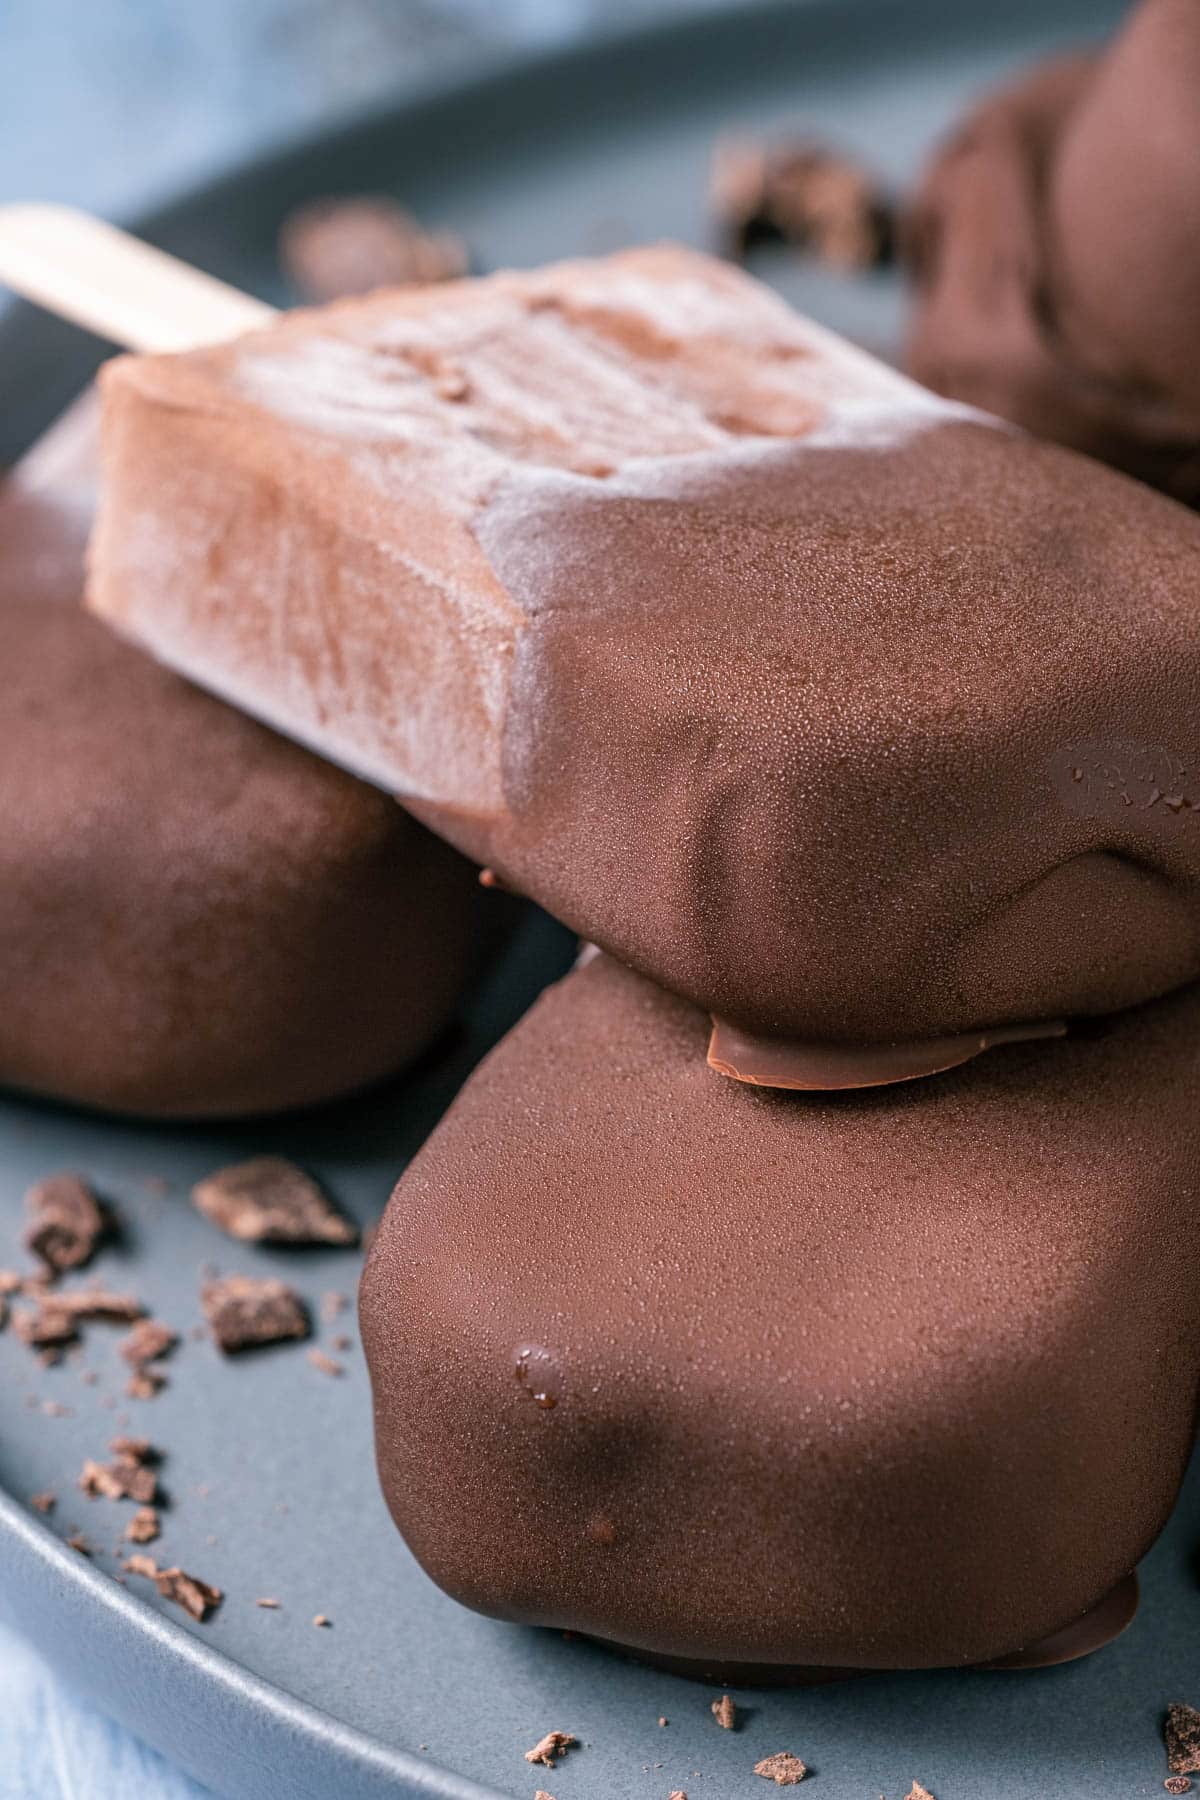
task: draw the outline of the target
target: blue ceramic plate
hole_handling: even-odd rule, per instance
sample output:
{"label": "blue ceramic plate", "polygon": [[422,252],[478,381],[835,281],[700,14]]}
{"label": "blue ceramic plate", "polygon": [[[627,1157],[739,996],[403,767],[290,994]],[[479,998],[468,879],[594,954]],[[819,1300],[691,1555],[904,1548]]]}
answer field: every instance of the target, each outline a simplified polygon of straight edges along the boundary
{"label": "blue ceramic plate", "polygon": [[[941,1800],[1009,1800],[1161,1794],[1163,1703],[1200,1691],[1200,1482],[1195,1477],[1170,1528],[1143,1568],[1143,1609],[1128,1634],[1092,1661],[1035,1675],[961,1674],[879,1677],[801,1693],[744,1694],[740,1731],[717,1730],[704,1688],[638,1668],[586,1644],[481,1620],[444,1599],[418,1571],[388,1523],[372,1474],[367,1386],[350,1311],[320,1331],[354,1336],[342,1380],[319,1373],[295,1347],[232,1365],[195,1337],[201,1265],[280,1273],[310,1295],[355,1290],[355,1253],[289,1255],[229,1244],[186,1204],[191,1181],[226,1160],[272,1148],[313,1167],[353,1213],[368,1221],[478,1056],[570,959],[567,935],[536,919],[475,1003],[464,1037],[405,1084],[289,1122],[181,1131],[131,1127],[16,1100],[0,1103],[0,1243],[15,1242],[26,1183],[56,1167],[84,1168],[121,1209],[126,1236],[98,1270],[186,1333],[165,1392],[153,1402],[126,1403],[113,1334],[91,1327],[84,1360],[43,1372],[9,1332],[0,1338],[0,1605],[71,1680],[218,1792],[235,1797],[510,1796],[528,1800],[539,1784],[562,1800],[662,1800],[677,1787],[696,1800],[763,1794],[754,1761],[789,1748],[811,1765],[814,1800],[897,1800],[917,1777]],[[526,263],[667,235],[704,243],[706,164],[714,135],[730,126],[797,123],[860,152],[901,184],[971,92],[1038,52],[1106,27],[1117,9],[1106,0],[799,0],[753,7],[499,69],[274,155],[135,224],[169,248],[272,299],[284,299],[273,255],[277,224],[294,203],[323,192],[384,187],[465,234],[481,267]],[[169,1451],[162,1477],[172,1499],[156,1554],[222,1586],[228,1598],[208,1624],[194,1626],[138,1579],[117,1586],[114,1542],[129,1509],[83,1498],[72,1485],[83,1457],[101,1453],[123,1416]],[[0,326],[0,456],[15,456],[90,375],[101,349],[66,328],[18,308]],[[886,354],[896,341],[900,299],[890,276],[841,280],[782,255],[760,266],[802,307]],[[583,1746],[539,1781],[522,1754],[549,1727],[575,1732]],[[49,1523],[27,1510],[28,1496],[51,1487],[61,1498]],[[87,1562],[61,1540],[83,1528],[98,1550]]]}

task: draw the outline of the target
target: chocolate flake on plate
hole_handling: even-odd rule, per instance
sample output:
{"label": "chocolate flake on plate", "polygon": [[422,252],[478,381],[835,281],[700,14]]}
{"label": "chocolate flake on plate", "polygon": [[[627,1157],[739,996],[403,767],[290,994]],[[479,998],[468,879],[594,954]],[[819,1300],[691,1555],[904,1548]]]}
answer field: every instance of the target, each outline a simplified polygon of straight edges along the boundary
{"label": "chocolate flake on plate", "polygon": [[36,1512],[45,1515],[51,1513],[57,1504],[57,1497],[53,1491],[48,1490],[30,1495],[29,1504]]}
{"label": "chocolate flake on plate", "polygon": [[280,1156],[264,1155],[217,1171],[194,1185],[191,1196],[198,1210],[225,1234],[242,1241],[310,1245],[350,1246],[359,1242],[358,1226],[338,1211],[316,1182],[301,1168]]}
{"label": "chocolate flake on plate", "polygon": [[892,259],[895,240],[894,209],[876,179],[853,159],[808,139],[769,145],[746,139],[723,139],[714,150],[710,188],[711,203],[725,235],[738,256],[757,241],[774,237],[811,252],[830,266],[850,272],[873,268]]}
{"label": "chocolate flake on plate", "polygon": [[109,1228],[111,1221],[90,1186],[78,1174],[61,1173],[44,1179],[28,1189],[25,1204],[31,1220],[25,1235],[25,1245],[43,1264],[52,1276],[86,1264]]}
{"label": "chocolate flake on plate", "polygon": [[43,1300],[33,1309],[22,1308],[13,1310],[13,1328],[18,1338],[29,1347],[37,1349],[59,1349],[75,1341],[78,1335],[78,1321],[70,1312],[56,1305],[51,1301]]}
{"label": "chocolate flake on plate", "polygon": [[934,1796],[920,1783],[914,1780],[906,1800],[935,1800]]}
{"label": "chocolate flake on plate", "polygon": [[93,1548],[83,1533],[78,1531],[71,1534],[66,1540],[67,1545],[84,1557],[91,1558],[94,1554]]}
{"label": "chocolate flake on plate", "polygon": [[162,1322],[152,1318],[143,1318],[127,1333],[118,1346],[121,1357],[136,1369],[142,1369],[147,1364],[169,1355],[178,1343],[178,1334]]}
{"label": "chocolate flake on plate", "polygon": [[141,1506],[126,1526],[123,1535],[126,1540],[134,1543],[143,1544],[155,1541],[159,1537],[161,1528],[159,1512],[154,1506]]}
{"label": "chocolate flake on plate", "polygon": [[333,1291],[327,1291],[321,1296],[320,1307],[320,1316],[323,1322],[331,1322],[339,1316],[347,1307],[349,1303],[348,1298],[344,1293]]}
{"label": "chocolate flake on plate", "polygon": [[332,1620],[329,1616],[319,1612],[312,1620],[313,1625],[318,1628],[327,1629],[332,1627]]}
{"label": "chocolate flake on plate", "polygon": [[725,1693],[720,1699],[712,1702],[711,1710],[719,1726],[725,1730],[732,1730],[736,1728],[737,1714],[736,1707],[730,1695]]}
{"label": "chocolate flake on plate", "polygon": [[309,1334],[309,1321],[302,1301],[295,1291],[276,1278],[256,1279],[238,1274],[205,1283],[201,1293],[202,1305],[215,1339],[223,1352],[233,1354],[249,1348],[303,1338]]}
{"label": "chocolate flake on plate", "polygon": [[345,1371],[344,1365],[326,1354],[319,1349],[313,1348],[307,1354],[308,1360],[316,1369],[330,1377],[340,1377],[344,1375]]}
{"label": "chocolate flake on plate", "polygon": [[1180,1774],[1168,1776],[1164,1781],[1163,1785],[1166,1792],[1174,1796],[1185,1795],[1191,1791],[1192,1783],[1188,1776]]}
{"label": "chocolate flake on plate", "polygon": [[255,1605],[260,1608],[268,1610],[279,1610],[281,1606],[280,1602],[277,1598],[268,1596],[261,1596],[256,1598]]}
{"label": "chocolate flake on plate", "polygon": [[92,1459],[85,1460],[78,1481],[78,1486],[89,1498],[132,1499],[144,1506],[151,1506],[157,1497],[157,1481],[154,1471],[144,1463],[127,1457],[118,1457],[107,1465]]}
{"label": "chocolate flake on plate", "polygon": [[320,303],[389,286],[425,285],[465,275],[469,260],[463,240],[449,231],[428,232],[412,215],[389,197],[365,195],[323,199],[301,206],[286,219],[279,238],[280,259],[291,279],[305,296]]}
{"label": "chocolate flake on plate", "polygon": [[161,1569],[152,1557],[136,1554],[126,1559],[122,1565],[125,1570],[154,1581],[161,1596],[179,1605],[198,1622],[203,1622],[221,1603],[224,1597],[221,1589],[187,1573],[177,1566]]}
{"label": "chocolate flake on plate", "polygon": [[780,1787],[798,1785],[804,1778],[807,1772],[807,1767],[799,1758],[789,1752],[780,1752],[762,1759],[754,1766],[755,1774],[765,1779],[770,1780]]}
{"label": "chocolate flake on plate", "polygon": [[125,1387],[125,1393],[128,1398],[136,1400],[147,1400],[155,1398],[167,1383],[167,1377],[159,1370],[146,1366],[141,1366],[131,1375]]}
{"label": "chocolate flake on plate", "polygon": [[1200,1773],[1200,1711],[1185,1703],[1173,1703],[1168,1706],[1164,1730],[1164,1737],[1169,1771],[1174,1774],[1187,1774]]}
{"label": "chocolate flake on plate", "polygon": [[577,1745],[578,1739],[572,1734],[554,1730],[546,1733],[533,1748],[525,1752],[525,1760],[531,1764],[540,1764],[552,1770],[556,1765],[555,1760]]}

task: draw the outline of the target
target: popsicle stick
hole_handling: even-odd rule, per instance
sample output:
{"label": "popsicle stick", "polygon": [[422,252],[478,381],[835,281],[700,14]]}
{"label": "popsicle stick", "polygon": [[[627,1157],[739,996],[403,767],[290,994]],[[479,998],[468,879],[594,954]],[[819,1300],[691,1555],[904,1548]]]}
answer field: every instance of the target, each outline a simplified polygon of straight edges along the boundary
{"label": "popsicle stick", "polygon": [[269,320],[275,309],[102,221],[76,209],[56,204],[13,203],[0,206],[0,284],[66,319],[126,348],[147,351],[177,351],[226,340]]}

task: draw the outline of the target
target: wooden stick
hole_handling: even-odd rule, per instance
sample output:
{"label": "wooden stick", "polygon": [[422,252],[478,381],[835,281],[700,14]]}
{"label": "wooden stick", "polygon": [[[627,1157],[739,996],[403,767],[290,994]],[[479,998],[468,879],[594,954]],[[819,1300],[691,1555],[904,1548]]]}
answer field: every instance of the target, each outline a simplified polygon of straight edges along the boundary
{"label": "wooden stick", "polygon": [[226,340],[269,321],[275,309],[83,212],[66,206],[36,203],[0,204],[0,284],[103,338],[138,351],[177,351]]}

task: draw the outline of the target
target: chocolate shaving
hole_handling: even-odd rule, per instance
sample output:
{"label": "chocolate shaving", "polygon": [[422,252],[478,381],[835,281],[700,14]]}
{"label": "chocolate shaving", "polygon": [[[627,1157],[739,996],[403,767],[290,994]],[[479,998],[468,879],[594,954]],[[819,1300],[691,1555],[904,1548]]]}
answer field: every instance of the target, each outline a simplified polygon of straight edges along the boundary
{"label": "chocolate shaving", "polygon": [[709,197],[728,243],[739,257],[756,242],[773,238],[810,251],[826,264],[844,271],[866,270],[892,260],[896,237],[894,208],[878,183],[859,163],[821,144],[804,140],[767,146],[752,140],[721,140],[714,153]]}
{"label": "chocolate shaving", "polygon": [[572,1734],[554,1730],[546,1733],[533,1748],[525,1752],[525,1760],[531,1764],[540,1764],[552,1770],[556,1765],[556,1760],[577,1745],[578,1739]]}
{"label": "chocolate shaving", "polygon": [[1200,1711],[1185,1703],[1174,1703],[1168,1706],[1164,1730],[1164,1737],[1169,1771],[1174,1774],[1200,1773]]}
{"label": "chocolate shaving", "polygon": [[340,1377],[345,1374],[345,1366],[318,1349],[314,1348],[307,1353],[307,1359],[316,1369],[330,1377]]}
{"label": "chocolate shaving", "polygon": [[145,1308],[135,1296],[117,1294],[97,1288],[64,1292],[57,1291],[43,1299],[42,1309],[61,1312],[78,1322],[132,1323],[143,1318]]}
{"label": "chocolate shaving", "polygon": [[178,1334],[159,1320],[144,1318],[123,1338],[118,1346],[119,1352],[123,1359],[135,1368],[141,1369],[147,1364],[170,1354],[178,1342]]}
{"label": "chocolate shaving", "polygon": [[51,1491],[47,1490],[31,1495],[29,1501],[29,1505],[40,1514],[46,1515],[53,1511],[57,1503],[57,1496]]}
{"label": "chocolate shaving", "polygon": [[89,1498],[132,1499],[143,1505],[151,1505],[157,1497],[157,1481],[153,1470],[143,1463],[129,1458],[119,1457],[107,1465],[92,1459],[85,1460],[77,1485]]}
{"label": "chocolate shaving", "polygon": [[754,1766],[755,1774],[782,1787],[798,1785],[804,1778],[807,1772],[807,1767],[802,1761],[790,1752],[780,1752],[762,1759]]}
{"label": "chocolate shaving", "polygon": [[122,1566],[127,1571],[154,1581],[161,1596],[177,1604],[198,1622],[203,1622],[221,1603],[224,1597],[222,1590],[187,1573],[177,1566],[160,1569],[153,1558],[137,1554],[126,1559]]}
{"label": "chocolate shaving", "polygon": [[725,1730],[735,1730],[737,1716],[736,1707],[730,1695],[725,1694],[718,1700],[712,1702],[711,1710],[719,1726]]}
{"label": "chocolate shaving", "polygon": [[160,1515],[154,1506],[144,1506],[139,1508],[125,1528],[124,1538],[131,1542],[141,1544],[155,1541],[160,1535]]}
{"label": "chocolate shaving", "polygon": [[237,1274],[205,1284],[201,1292],[202,1305],[216,1341],[224,1353],[234,1354],[249,1348],[303,1338],[309,1334],[309,1322],[303,1303],[294,1290],[276,1279],[254,1279]]}
{"label": "chocolate shaving", "polygon": [[280,258],[291,280],[308,299],[325,302],[383,287],[431,284],[466,274],[469,261],[465,245],[457,235],[447,231],[430,232],[394,201],[383,196],[359,196],[315,201],[294,211],[285,222],[279,237]]}
{"label": "chocolate shaving", "polygon": [[63,1173],[42,1180],[29,1189],[25,1199],[30,1223],[25,1235],[25,1246],[44,1264],[51,1277],[86,1264],[109,1229],[111,1221],[92,1189],[77,1174]]}
{"label": "chocolate shaving", "polygon": [[198,1182],[191,1192],[195,1206],[209,1221],[230,1236],[241,1241],[346,1246],[358,1243],[358,1227],[337,1210],[316,1182],[299,1167],[279,1156],[265,1155],[220,1170]]}
{"label": "chocolate shaving", "polygon": [[277,1598],[266,1596],[256,1598],[255,1603],[257,1607],[270,1610],[279,1610],[281,1603]]}

